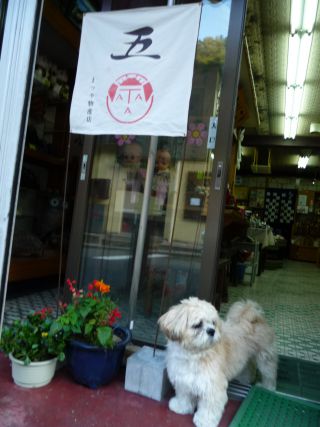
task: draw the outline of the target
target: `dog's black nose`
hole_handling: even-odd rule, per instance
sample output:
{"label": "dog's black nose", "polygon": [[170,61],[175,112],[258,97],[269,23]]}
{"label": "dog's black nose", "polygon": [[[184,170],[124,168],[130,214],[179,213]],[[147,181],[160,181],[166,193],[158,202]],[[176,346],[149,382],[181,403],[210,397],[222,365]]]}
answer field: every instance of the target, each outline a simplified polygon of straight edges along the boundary
{"label": "dog's black nose", "polygon": [[213,337],[215,333],[215,329],[211,328],[207,328],[206,332],[207,332],[208,335]]}

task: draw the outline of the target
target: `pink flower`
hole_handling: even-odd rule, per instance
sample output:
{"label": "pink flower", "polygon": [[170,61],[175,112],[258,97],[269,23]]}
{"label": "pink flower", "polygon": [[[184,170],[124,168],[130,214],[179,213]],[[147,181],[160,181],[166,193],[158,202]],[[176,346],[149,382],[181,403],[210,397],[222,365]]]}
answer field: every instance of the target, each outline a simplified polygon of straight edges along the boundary
{"label": "pink flower", "polygon": [[189,125],[187,133],[187,144],[192,145],[194,144],[199,146],[200,145],[207,139],[207,135],[208,135],[205,124],[203,123],[199,123],[197,124],[193,123],[189,123]]}
{"label": "pink flower", "polygon": [[67,307],[67,303],[63,303],[62,301],[59,301],[59,307],[61,311],[64,311]]}
{"label": "pink flower", "polygon": [[72,281],[68,278],[66,281],[67,284],[71,293],[74,294],[75,294],[76,290],[74,286],[73,285],[77,283],[75,282],[77,281],[73,280]]}
{"label": "pink flower", "polygon": [[115,135],[117,145],[120,146],[124,145],[125,144],[131,144],[135,138],[135,136],[133,135]]}

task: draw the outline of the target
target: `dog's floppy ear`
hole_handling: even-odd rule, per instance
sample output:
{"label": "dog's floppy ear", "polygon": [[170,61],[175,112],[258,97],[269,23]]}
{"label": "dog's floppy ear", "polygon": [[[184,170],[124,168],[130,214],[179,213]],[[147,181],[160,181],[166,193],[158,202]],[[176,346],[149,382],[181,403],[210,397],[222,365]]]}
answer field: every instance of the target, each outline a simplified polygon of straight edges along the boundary
{"label": "dog's floppy ear", "polygon": [[169,309],[169,311],[162,315],[158,320],[160,328],[167,338],[173,341],[180,341],[185,330],[187,326],[187,319],[188,321],[186,309],[183,304],[179,304],[174,306]]}

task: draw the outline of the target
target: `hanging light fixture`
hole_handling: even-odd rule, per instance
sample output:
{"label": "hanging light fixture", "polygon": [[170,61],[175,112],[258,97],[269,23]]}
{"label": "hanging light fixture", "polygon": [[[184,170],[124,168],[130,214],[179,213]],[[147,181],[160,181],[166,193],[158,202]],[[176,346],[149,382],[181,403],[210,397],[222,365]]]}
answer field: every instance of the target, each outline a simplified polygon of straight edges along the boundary
{"label": "hanging light fixture", "polygon": [[286,95],[284,137],[286,139],[294,139],[296,135],[300,110],[310,53],[313,35],[313,31],[318,5],[318,0],[291,0],[291,6],[290,29],[287,68]]}

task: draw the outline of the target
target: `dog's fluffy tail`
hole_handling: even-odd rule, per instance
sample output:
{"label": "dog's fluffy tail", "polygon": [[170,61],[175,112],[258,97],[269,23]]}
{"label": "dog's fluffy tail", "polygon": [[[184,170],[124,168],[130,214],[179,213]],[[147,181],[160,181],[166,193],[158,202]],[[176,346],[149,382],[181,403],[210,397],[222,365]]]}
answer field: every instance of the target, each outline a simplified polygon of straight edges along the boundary
{"label": "dog's fluffy tail", "polygon": [[277,367],[277,354],[274,330],[267,324],[262,307],[252,300],[245,300],[234,303],[230,308],[226,317],[225,327],[229,333],[235,333],[229,331],[238,331],[239,337],[245,330],[246,336],[246,342],[247,348],[251,348],[257,363],[257,367],[261,375],[261,385],[269,389],[274,390],[276,385]]}
{"label": "dog's fluffy tail", "polygon": [[238,323],[242,320],[246,320],[251,323],[254,323],[264,318],[264,312],[261,306],[257,303],[251,300],[242,300],[244,301],[239,301],[233,304],[230,308],[226,316],[226,320],[233,323]]}

